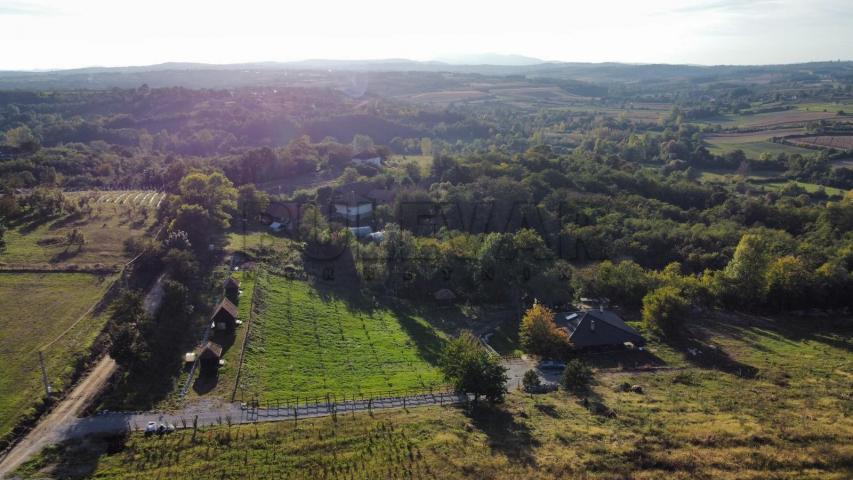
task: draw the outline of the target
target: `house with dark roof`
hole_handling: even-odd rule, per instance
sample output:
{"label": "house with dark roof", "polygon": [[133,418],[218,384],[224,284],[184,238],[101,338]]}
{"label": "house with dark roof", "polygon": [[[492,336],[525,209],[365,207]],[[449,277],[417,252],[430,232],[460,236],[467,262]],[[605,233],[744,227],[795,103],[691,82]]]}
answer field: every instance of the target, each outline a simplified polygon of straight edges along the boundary
{"label": "house with dark roof", "polygon": [[239,313],[238,309],[231,301],[224,297],[216,307],[211,317],[211,325],[214,330],[229,332],[233,332],[236,326],[236,321]]}
{"label": "house with dark roof", "polygon": [[631,342],[634,346],[645,346],[645,340],[638,332],[627,325],[616,313],[603,309],[575,312],[565,312],[557,314],[555,319],[558,326],[566,331],[573,346],[578,349],[591,348],[619,347]]}

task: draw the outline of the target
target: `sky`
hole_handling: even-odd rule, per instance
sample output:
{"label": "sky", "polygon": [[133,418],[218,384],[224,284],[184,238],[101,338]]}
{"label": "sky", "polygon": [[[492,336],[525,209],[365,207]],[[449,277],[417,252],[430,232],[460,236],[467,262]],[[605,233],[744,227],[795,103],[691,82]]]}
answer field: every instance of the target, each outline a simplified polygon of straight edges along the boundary
{"label": "sky", "polygon": [[232,63],[313,59],[366,59],[399,58],[426,60],[482,53],[519,54],[551,61],[715,64],[771,64],[826,60],[853,60],[853,0],[594,0],[586,1],[564,0],[431,0],[427,1],[385,0],[207,1],[165,0],[129,1],[117,0],[0,0],[0,70],[58,69],[97,66],[125,66],[177,62]]}

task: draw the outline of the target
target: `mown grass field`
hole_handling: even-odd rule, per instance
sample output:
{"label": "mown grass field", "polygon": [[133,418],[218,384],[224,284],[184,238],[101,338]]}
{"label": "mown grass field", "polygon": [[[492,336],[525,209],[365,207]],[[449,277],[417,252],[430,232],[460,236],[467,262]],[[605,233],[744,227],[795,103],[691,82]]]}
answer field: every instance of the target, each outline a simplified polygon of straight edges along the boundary
{"label": "mown grass field", "polygon": [[[48,273],[42,274],[0,273],[0,366],[0,437],[6,434],[31,408],[44,394],[38,360],[38,350],[62,334],[103,296],[113,278],[79,273]],[[81,321],[44,352],[49,379],[54,389],[62,389],[68,380],[78,359],[83,357],[106,322],[106,315],[94,312]]]}
{"label": "mown grass field", "polygon": [[[685,345],[651,344],[679,369],[651,373],[599,371],[585,406],[579,397],[562,391],[541,395],[511,394],[504,405],[474,409],[431,407],[289,422],[180,431],[172,436],[148,438],[133,433],[128,439],[88,440],[50,449],[18,471],[23,477],[104,478],[399,478],[432,479],[461,478],[525,478],[752,479],[785,478],[848,479],[853,468],[853,399],[849,396],[853,369],[850,330],[838,330],[816,319],[793,319],[794,324],[737,315],[721,315],[692,324],[690,344],[704,352],[699,356],[667,357]],[[622,391],[616,387],[623,383],[643,385],[643,394]]]}
{"label": "mown grass field", "polygon": [[374,394],[411,389],[426,389],[442,384],[441,373],[433,366],[443,343],[443,335],[418,315],[396,312],[374,305],[372,300],[355,296],[344,290],[319,290],[308,283],[266,273],[258,278],[259,312],[254,321],[245,358],[244,377],[241,388],[246,394],[258,393],[264,399],[290,399],[309,396]]}
{"label": "mown grass field", "polygon": [[[130,259],[124,248],[124,242],[127,238],[144,236],[155,221],[156,206],[162,195],[155,192],[134,191],[126,192],[91,193],[92,215],[80,213],[47,219],[39,217],[27,217],[10,224],[5,236],[6,248],[0,255],[0,264],[19,267],[43,266],[61,268],[73,265],[84,267],[111,267],[125,263]],[[85,242],[82,246],[66,244],[66,235],[76,229],[85,236]],[[66,195],[72,200],[85,194],[79,192]]]}

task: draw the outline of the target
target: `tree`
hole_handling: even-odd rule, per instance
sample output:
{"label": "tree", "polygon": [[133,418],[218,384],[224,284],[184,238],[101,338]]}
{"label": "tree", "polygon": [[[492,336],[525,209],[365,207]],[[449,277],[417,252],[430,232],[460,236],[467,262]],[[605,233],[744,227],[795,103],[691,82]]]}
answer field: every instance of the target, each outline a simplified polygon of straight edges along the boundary
{"label": "tree", "polygon": [[465,331],[457,338],[450,341],[442,353],[440,364],[441,369],[447,379],[453,382],[455,389],[460,392],[473,394],[475,404],[482,395],[491,403],[502,401],[506,392],[506,385],[507,379],[506,370],[495,357],[491,356],[472,333]]}
{"label": "tree", "polygon": [[257,189],[254,184],[247,184],[241,186],[238,190],[237,205],[238,211],[241,216],[247,219],[254,219],[268,208],[270,202],[269,195],[265,192]]}
{"label": "tree", "polygon": [[765,274],[769,259],[767,242],[760,234],[744,234],[739,241],[732,259],[724,270],[724,277],[728,284],[726,290],[743,305],[750,305],[763,302],[765,294]]}
{"label": "tree", "polygon": [[372,150],[374,146],[374,142],[369,136],[361,134],[356,134],[353,138],[352,144],[354,150],[358,153],[366,152]]}
{"label": "tree", "polygon": [[566,333],[557,327],[554,318],[554,313],[542,304],[536,303],[525,313],[521,323],[519,335],[522,346],[527,352],[544,357],[560,357],[568,345],[568,339]]}
{"label": "tree", "polygon": [[526,371],[523,377],[522,382],[523,387],[525,392],[531,392],[535,391],[541,387],[541,381],[539,376],[535,370],[531,369]]}
{"label": "tree", "polygon": [[589,386],[592,381],[593,377],[592,369],[580,360],[574,359],[567,363],[560,380],[562,386],[568,391],[572,391],[577,392],[585,390]]}
{"label": "tree", "polygon": [[146,362],[148,349],[144,339],[139,333],[142,325],[148,320],[143,307],[143,296],[136,290],[122,290],[110,306],[111,326],[109,331],[110,345],[110,355],[119,365],[128,370],[141,363]]}
{"label": "tree", "polygon": [[769,264],[766,271],[766,289],[768,302],[780,310],[795,308],[803,305],[810,295],[814,281],[814,276],[805,263],[800,258],[788,255],[777,259]]}
{"label": "tree", "polygon": [[642,317],[648,327],[669,335],[675,335],[682,325],[689,308],[689,303],[680,290],[673,286],[663,286],[647,294],[643,299]]}
{"label": "tree", "polygon": [[11,129],[5,132],[5,140],[6,144],[23,150],[35,151],[39,149],[39,141],[35,134],[25,125],[21,125],[21,126]]}

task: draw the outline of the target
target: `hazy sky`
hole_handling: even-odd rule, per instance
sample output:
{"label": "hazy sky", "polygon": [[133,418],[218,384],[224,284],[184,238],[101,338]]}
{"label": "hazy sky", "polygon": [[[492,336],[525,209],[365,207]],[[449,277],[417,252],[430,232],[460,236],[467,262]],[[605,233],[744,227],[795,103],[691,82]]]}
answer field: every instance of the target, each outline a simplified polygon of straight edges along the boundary
{"label": "hazy sky", "polygon": [[225,63],[299,60],[309,58],[361,59],[400,58],[423,60],[456,55],[491,52],[529,55],[548,60],[599,62],[603,61],[714,64],[766,64],[820,60],[853,59],[853,0],[614,0],[563,1],[431,0],[415,2],[403,0],[192,1],[174,0],[123,1],[119,0],[76,0],[58,1],[0,0],[0,69],[38,69],[95,66],[145,65],[170,61]]}

